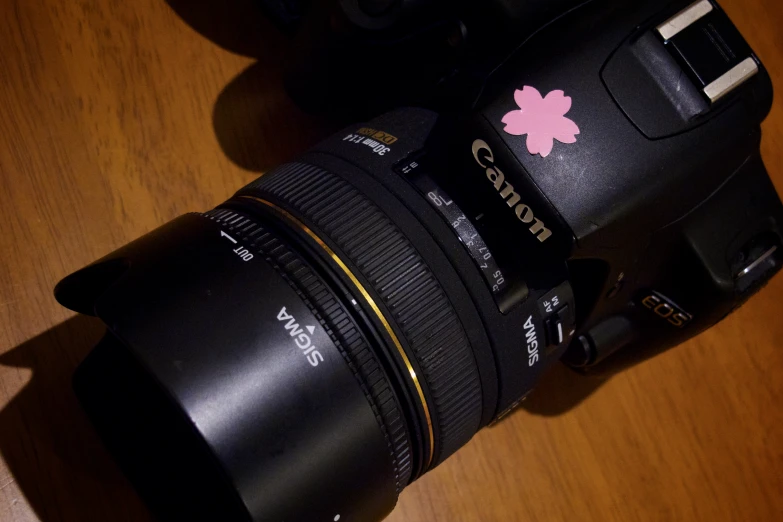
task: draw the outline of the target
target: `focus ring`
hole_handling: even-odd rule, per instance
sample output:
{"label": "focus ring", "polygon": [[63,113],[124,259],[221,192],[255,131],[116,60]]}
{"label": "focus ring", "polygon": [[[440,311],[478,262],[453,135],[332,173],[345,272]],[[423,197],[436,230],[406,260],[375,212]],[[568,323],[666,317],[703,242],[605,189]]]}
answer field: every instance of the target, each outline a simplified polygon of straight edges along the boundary
{"label": "focus ring", "polygon": [[478,369],[466,334],[440,283],[408,239],[384,212],[345,180],[318,167],[293,162],[265,175],[244,189],[238,194],[268,199],[303,217],[334,242],[351,262],[357,267],[380,297],[412,350],[432,399],[431,407],[438,436],[435,453],[429,460],[436,465],[467,442],[480,427],[482,400]]}
{"label": "focus ring", "polygon": [[342,354],[352,372],[356,375],[384,433],[394,462],[397,493],[401,491],[410,481],[412,470],[411,449],[405,422],[393,391],[372,350],[353,322],[332,292],[303,260],[269,230],[243,215],[228,209],[216,209],[203,215],[231,231],[253,250],[260,253],[287,281],[316,316]]}

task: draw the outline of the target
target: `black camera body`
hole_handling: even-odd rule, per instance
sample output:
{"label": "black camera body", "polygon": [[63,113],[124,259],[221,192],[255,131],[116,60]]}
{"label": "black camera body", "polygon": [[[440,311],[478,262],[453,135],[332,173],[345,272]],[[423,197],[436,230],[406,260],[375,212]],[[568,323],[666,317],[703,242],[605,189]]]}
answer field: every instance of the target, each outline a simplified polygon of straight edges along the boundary
{"label": "black camera body", "polygon": [[[579,6],[531,34],[462,96],[450,97],[448,112],[406,107],[343,130],[294,161],[263,175],[213,211],[183,216],[61,281],[56,298],[68,308],[102,318],[109,333],[76,373],[75,386],[82,403],[133,482],[165,519],[378,521],[392,509],[402,489],[459,449],[479,430],[514,408],[534,387],[545,370],[560,360],[584,371],[613,371],[676,345],[718,322],[765,284],[781,268],[783,208],[759,156],[760,124],[771,107],[772,85],[763,66],[717,3],[595,1]],[[370,98],[380,89],[373,82],[356,87]],[[401,93],[393,90],[378,97],[381,104]]]}
{"label": "black camera body", "polygon": [[[771,107],[772,90],[768,75],[725,14],[714,3],[697,3],[690,7],[709,6],[709,12],[686,27],[676,18],[687,5],[676,2],[661,10],[660,3],[619,3],[608,12],[589,6],[533,37],[505,67],[506,75],[487,86],[471,129],[450,149],[462,157],[457,161],[480,175],[488,155],[535,213],[551,225],[552,237],[542,244],[528,232],[528,223],[511,220],[489,226],[515,236],[526,258],[566,260],[576,299],[577,339],[565,360],[575,366],[591,367],[618,351],[613,366],[642,358],[680,343],[719,321],[747,299],[781,267],[781,203],[759,156],[760,124]],[[578,125],[579,134],[562,142],[556,137],[551,154],[538,153],[514,129],[515,92],[533,85],[543,95],[561,90],[572,99],[567,117]],[[746,65],[751,72],[725,92],[711,92],[722,79],[741,72]],[[497,184],[484,184],[484,205],[498,205]],[[475,139],[482,139],[489,148],[475,155]],[[673,37],[667,24],[681,24]]]}
{"label": "black camera body", "polygon": [[[383,21],[368,22],[359,2],[340,2],[337,9],[354,24],[353,40],[328,37],[324,70],[361,70],[370,86],[382,85],[389,79],[375,76],[340,47],[387,46],[387,54],[409,55],[402,33],[412,39],[409,18],[435,6],[440,22],[459,20],[473,48],[462,57],[436,60],[435,71],[449,65],[449,76],[475,78],[470,92],[443,79],[371,96],[371,106],[408,99],[435,99],[451,87],[461,92],[444,94],[451,106],[437,119],[412,127],[420,113],[401,110],[353,130],[356,139],[345,146],[335,137],[317,150],[336,151],[355,162],[374,151],[349,144],[419,134],[420,149],[405,150],[405,161],[389,151],[386,166],[374,161],[367,169],[393,170],[415,184],[449,223],[464,215],[455,232],[464,246],[475,231],[496,262],[483,269],[487,286],[495,287],[492,275],[499,271],[506,285],[492,294],[503,317],[525,300],[524,313],[512,320],[511,332],[526,322],[521,316],[533,314],[539,344],[574,367],[593,372],[612,372],[676,345],[720,321],[778,272],[783,247],[780,243],[781,203],[759,157],[760,124],[771,108],[772,88],[768,73],[723,11],[713,2],[551,2],[546,9],[523,2],[455,2],[447,9],[432,2],[390,2]],[[514,93],[532,89],[531,96],[571,98],[566,116],[579,127],[573,144],[556,141],[547,157],[535,151],[504,120],[520,110]],[[749,59],[757,70],[714,100],[704,90]],[[521,47],[473,45],[497,19],[496,31],[502,43],[512,22],[527,37]],[[575,327],[574,341],[566,354],[551,350],[563,329],[567,338]],[[330,73],[325,91],[345,91],[346,75]],[[415,66],[427,61],[406,60],[408,71],[384,69],[383,76],[415,76]],[[292,92],[301,94],[316,78],[291,77]],[[519,368],[521,358],[509,356],[499,368]],[[484,266],[483,253],[467,247],[476,264]],[[528,30],[518,21],[527,12],[535,12]],[[512,332],[508,354],[520,345]],[[472,7],[486,15],[464,18]],[[567,280],[561,295],[549,294]],[[666,23],[680,24],[675,35]],[[477,111],[465,118],[467,106]],[[405,147],[397,141],[388,149]],[[515,215],[521,205],[526,216]],[[441,99],[428,105],[444,106]],[[457,202],[449,209],[443,201]]]}

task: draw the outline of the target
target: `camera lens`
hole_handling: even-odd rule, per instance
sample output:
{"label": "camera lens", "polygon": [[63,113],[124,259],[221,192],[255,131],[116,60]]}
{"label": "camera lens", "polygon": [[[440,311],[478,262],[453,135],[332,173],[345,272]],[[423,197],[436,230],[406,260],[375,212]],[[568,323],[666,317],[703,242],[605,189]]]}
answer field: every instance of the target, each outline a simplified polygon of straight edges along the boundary
{"label": "camera lens", "polygon": [[185,215],[62,281],[55,290],[59,302],[75,310],[99,316],[110,332],[75,375],[76,392],[113,453],[146,501],[164,518],[263,520],[380,520],[392,509],[402,488],[463,446],[494,413],[493,393],[484,393],[479,361],[473,347],[489,345],[458,276],[430,234],[410,226],[411,215],[402,208],[391,212],[380,207],[395,200],[380,184],[336,172],[352,169],[347,162],[330,169],[305,163],[291,163],[265,175],[212,212]]}

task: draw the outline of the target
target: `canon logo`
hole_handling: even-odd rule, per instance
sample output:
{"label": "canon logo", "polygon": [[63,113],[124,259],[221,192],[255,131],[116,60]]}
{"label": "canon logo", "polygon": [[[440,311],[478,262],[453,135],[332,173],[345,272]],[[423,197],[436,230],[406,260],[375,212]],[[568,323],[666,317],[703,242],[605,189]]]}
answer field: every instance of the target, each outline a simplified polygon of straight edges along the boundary
{"label": "canon logo", "polygon": [[[506,202],[509,207],[513,209],[518,219],[525,224],[531,224],[529,230],[543,243],[552,236],[551,232],[540,219],[536,218],[532,209],[527,205],[520,202],[521,198],[510,183],[506,182],[504,173],[496,166],[493,152],[487,143],[480,139],[473,141],[472,149],[473,155],[476,161],[481,167],[486,169],[486,176],[492,182],[495,189]],[[481,154],[482,150],[486,152]]]}

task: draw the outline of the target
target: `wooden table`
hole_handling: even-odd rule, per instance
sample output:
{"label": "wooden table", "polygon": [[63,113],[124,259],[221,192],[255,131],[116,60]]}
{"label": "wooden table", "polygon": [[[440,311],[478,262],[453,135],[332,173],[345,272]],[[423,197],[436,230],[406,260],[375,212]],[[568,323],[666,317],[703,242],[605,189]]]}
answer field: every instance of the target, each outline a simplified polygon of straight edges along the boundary
{"label": "wooden table", "polygon": [[[96,438],[69,389],[72,370],[100,335],[101,327],[58,306],[51,291],[58,279],[184,212],[211,208],[267,168],[291,157],[327,134],[328,128],[296,109],[282,91],[279,70],[286,41],[240,1],[4,0],[0,12],[0,386],[0,521],[145,521],[149,516]],[[498,426],[485,430],[457,455],[405,491],[390,521],[482,521],[782,520],[783,511],[783,277],[778,277],[743,309],[697,339],[605,382],[577,377],[562,369],[556,370],[523,409]],[[770,69],[775,83],[783,90],[783,4],[779,0],[724,0],[724,5]],[[778,97],[764,128],[763,156],[779,189],[783,187],[783,104]]]}

